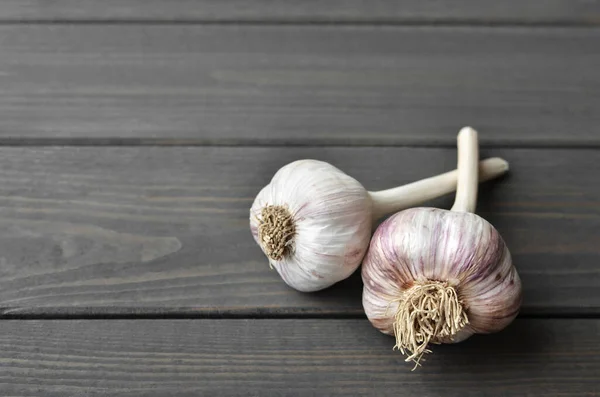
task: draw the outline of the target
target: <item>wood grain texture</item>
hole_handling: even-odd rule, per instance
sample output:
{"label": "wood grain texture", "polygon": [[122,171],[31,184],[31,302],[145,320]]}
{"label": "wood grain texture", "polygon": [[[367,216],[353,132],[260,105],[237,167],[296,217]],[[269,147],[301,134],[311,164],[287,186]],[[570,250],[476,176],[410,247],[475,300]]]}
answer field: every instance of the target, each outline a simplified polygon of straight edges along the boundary
{"label": "wood grain texture", "polygon": [[474,0],[443,1],[401,0],[305,0],[301,1],[283,0],[170,0],[168,6],[164,1],[152,0],[3,0],[0,4],[0,21],[95,21],[148,21],[255,22],[307,22],[314,23],[323,22],[416,23],[549,23],[600,24],[600,2],[596,0],[511,0],[499,2],[485,2]]}
{"label": "wood grain texture", "polygon": [[[291,161],[305,157],[329,161],[374,190],[388,188],[455,168],[455,150],[424,148],[104,148],[69,148],[0,148],[0,305],[4,317],[27,315],[93,315],[130,314],[212,316],[250,315],[255,316],[362,316],[361,283],[358,274],[332,288],[315,294],[299,293],[288,288],[272,270],[250,236],[248,226],[248,210],[256,193],[267,183],[278,168]],[[478,212],[492,222],[500,231],[510,247],[524,285],[524,314],[600,314],[600,189],[596,181],[600,170],[600,150],[483,150],[482,156],[503,156],[511,163],[511,175],[500,182],[485,185],[480,192]],[[433,205],[450,208],[452,197],[437,200]]]}
{"label": "wood grain texture", "polygon": [[118,395],[130,397],[137,396],[300,396],[366,395],[375,396],[505,396],[509,395],[546,396],[595,396],[599,394],[600,354],[597,342],[600,320],[540,320],[518,320],[499,334],[479,336],[457,345],[434,346],[423,367],[413,372],[398,351],[392,351],[393,339],[378,332],[365,320],[248,320],[96,321],[0,321],[0,387],[4,395],[57,397]]}
{"label": "wood grain texture", "polygon": [[67,25],[44,25],[12,25],[0,27],[0,144],[53,144],[302,145],[438,145],[454,147],[456,130],[468,123],[486,132],[481,137],[483,146],[600,146],[600,45],[600,28],[538,28],[323,26]]}

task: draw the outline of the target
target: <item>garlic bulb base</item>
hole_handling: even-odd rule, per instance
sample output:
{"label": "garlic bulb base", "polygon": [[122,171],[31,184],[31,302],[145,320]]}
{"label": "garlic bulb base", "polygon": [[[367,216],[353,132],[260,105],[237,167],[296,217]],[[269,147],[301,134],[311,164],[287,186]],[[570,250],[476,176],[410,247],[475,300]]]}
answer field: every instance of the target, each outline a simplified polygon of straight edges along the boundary
{"label": "garlic bulb base", "polygon": [[454,287],[445,282],[427,280],[423,282],[417,281],[405,291],[402,297],[398,299],[398,306],[394,323],[394,331],[396,339],[396,349],[407,355],[406,362],[414,361],[416,369],[423,355],[432,352],[426,348],[431,343],[439,343],[441,339],[451,338],[467,325],[469,321],[465,310]]}
{"label": "garlic bulb base", "polygon": [[295,226],[292,215],[286,207],[270,205],[262,208],[259,220],[258,233],[259,244],[269,259],[277,261],[282,259],[291,248],[293,242],[293,238],[295,234]]}

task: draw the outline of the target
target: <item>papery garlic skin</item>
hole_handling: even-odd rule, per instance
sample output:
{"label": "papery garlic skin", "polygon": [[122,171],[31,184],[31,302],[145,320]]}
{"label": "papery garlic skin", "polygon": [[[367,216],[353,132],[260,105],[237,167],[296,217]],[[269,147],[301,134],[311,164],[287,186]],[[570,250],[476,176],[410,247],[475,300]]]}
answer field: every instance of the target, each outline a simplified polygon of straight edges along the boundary
{"label": "papery garlic skin", "polygon": [[472,213],[447,211],[433,208],[414,208],[395,214],[380,225],[373,237],[362,267],[362,276],[364,284],[363,305],[370,322],[383,333],[393,334],[394,317],[398,308],[398,298],[417,282],[429,280],[447,282],[455,288],[468,317],[468,324],[457,334],[436,342],[460,342],[475,333],[491,333],[501,330],[511,323],[518,314],[521,302],[521,281],[511,259],[510,253],[502,238],[493,226],[482,218]]}
{"label": "papery garlic skin", "polygon": [[269,257],[270,263],[288,285],[300,291],[307,292],[320,290],[348,277],[359,265],[367,249],[371,233],[372,217],[371,200],[365,188],[357,181],[330,164],[315,160],[299,160],[284,166],[274,176],[269,185],[262,189],[256,198],[250,210],[250,226],[253,237],[268,256],[259,239],[259,228],[262,209],[268,206],[281,206],[288,209],[295,227],[295,235],[285,255],[279,261]]}

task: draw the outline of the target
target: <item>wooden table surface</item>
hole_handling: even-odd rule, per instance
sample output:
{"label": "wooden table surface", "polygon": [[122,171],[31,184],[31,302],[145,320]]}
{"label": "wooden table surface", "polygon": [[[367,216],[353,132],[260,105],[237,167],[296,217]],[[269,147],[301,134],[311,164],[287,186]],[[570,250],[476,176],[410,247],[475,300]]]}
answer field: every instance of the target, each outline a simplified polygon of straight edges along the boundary
{"label": "wooden table surface", "polygon": [[[349,396],[600,396],[600,0],[423,1],[419,0],[53,0],[0,0],[0,396]],[[290,290],[270,268],[248,232],[248,210],[255,195],[280,166],[297,159],[315,158],[331,162],[373,190],[399,185],[455,168],[455,133],[466,124],[480,130],[482,157],[502,156],[512,164],[509,176],[481,186],[478,212],[496,226],[507,241],[523,281],[524,299],[521,315],[506,331],[450,346],[437,346],[423,367],[413,373],[399,352],[392,351],[393,339],[376,331],[364,317],[361,304],[362,285],[358,274],[320,293],[308,294]],[[453,198],[448,196],[427,204],[448,208]]]}

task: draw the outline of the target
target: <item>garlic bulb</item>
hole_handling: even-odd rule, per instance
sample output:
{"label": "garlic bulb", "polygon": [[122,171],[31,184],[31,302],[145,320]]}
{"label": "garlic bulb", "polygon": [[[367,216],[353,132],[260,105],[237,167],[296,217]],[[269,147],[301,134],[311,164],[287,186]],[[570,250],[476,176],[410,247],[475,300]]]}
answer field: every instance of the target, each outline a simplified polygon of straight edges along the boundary
{"label": "garlic bulb", "polygon": [[393,215],[379,226],[372,239],[362,267],[363,291],[363,306],[370,322],[383,333],[395,335],[397,348],[417,365],[423,354],[431,352],[427,349],[429,343],[449,343],[460,342],[475,333],[491,333],[503,329],[517,316],[521,302],[521,282],[502,237],[490,223],[474,214],[477,192],[477,159],[478,155],[477,132],[470,128],[463,128],[458,136],[458,185],[455,203],[451,211],[432,208],[413,208]]}
{"label": "garlic bulb", "polygon": [[[359,182],[328,163],[315,160],[299,160],[282,167],[274,176],[269,184],[260,191],[250,210],[250,227],[254,238],[268,258],[271,265],[288,285],[300,291],[308,292],[323,289],[351,275],[360,264],[367,249],[372,231],[372,222],[384,214],[391,213],[451,192],[456,189],[457,173],[454,171],[396,188],[379,192],[367,192]],[[507,162],[498,158],[481,161],[480,180],[487,180],[504,174],[508,168]]]}

